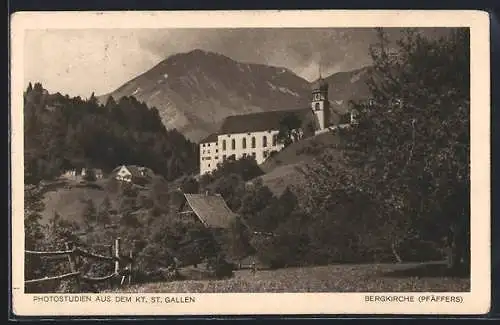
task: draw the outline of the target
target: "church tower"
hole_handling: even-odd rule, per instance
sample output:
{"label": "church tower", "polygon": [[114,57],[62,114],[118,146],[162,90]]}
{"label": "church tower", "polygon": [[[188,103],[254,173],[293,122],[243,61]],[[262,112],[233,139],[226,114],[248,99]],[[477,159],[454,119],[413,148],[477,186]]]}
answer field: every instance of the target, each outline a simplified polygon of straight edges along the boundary
{"label": "church tower", "polygon": [[330,120],[329,111],[328,89],[328,85],[326,81],[322,78],[320,72],[320,76],[317,81],[313,83],[312,90],[312,94],[311,107],[314,114],[318,123],[318,130],[322,130],[328,127]]}

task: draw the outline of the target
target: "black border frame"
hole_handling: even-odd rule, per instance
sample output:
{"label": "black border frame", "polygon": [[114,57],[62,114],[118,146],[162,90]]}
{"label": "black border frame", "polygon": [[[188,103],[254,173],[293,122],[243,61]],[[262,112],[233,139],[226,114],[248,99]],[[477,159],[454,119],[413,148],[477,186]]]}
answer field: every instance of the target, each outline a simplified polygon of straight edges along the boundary
{"label": "black border frame", "polygon": [[[498,121],[496,104],[500,104],[500,0],[479,0],[471,1],[435,0],[406,1],[388,0],[384,1],[356,0],[339,1],[334,4],[329,1],[307,1],[307,5],[299,5],[299,1],[285,0],[271,2],[262,0],[242,1],[238,2],[227,0],[212,1],[194,0],[149,1],[143,0],[82,0],[78,1],[58,0],[8,0],[7,5],[7,39],[9,44],[10,30],[10,15],[19,11],[71,11],[146,10],[226,10],[305,9],[309,10],[320,9],[414,9],[479,10],[487,12],[490,16],[491,100],[491,155],[493,167],[496,153],[494,149],[498,147],[497,127],[495,122]],[[403,315],[240,315],[215,316],[211,315],[199,316],[108,316],[77,317],[57,316],[52,317],[18,316],[13,313],[11,289],[11,239],[10,172],[10,130],[10,47],[7,45],[7,88],[5,86],[7,102],[7,147],[8,161],[7,172],[8,196],[7,200],[8,214],[7,234],[8,260],[7,266],[8,281],[7,296],[8,302],[7,315],[8,321],[37,321],[49,322],[72,321],[80,322],[84,320],[95,321],[146,321],[157,320],[161,321],[190,320],[268,320],[274,322],[280,320],[353,320],[357,319],[370,320],[429,320],[433,319],[440,320],[474,319],[479,320],[500,319],[500,292],[498,288],[500,277],[495,277],[496,274],[500,275],[500,255],[498,251],[500,231],[497,209],[495,181],[499,178],[496,168],[491,168],[491,200],[492,204],[491,215],[491,311],[484,315],[459,316]]]}

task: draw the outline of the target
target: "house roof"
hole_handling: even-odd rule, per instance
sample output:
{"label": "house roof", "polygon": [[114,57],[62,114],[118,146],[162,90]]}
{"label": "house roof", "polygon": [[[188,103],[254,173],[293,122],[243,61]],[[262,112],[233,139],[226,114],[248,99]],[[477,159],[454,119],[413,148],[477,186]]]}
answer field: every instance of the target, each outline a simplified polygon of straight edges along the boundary
{"label": "house roof", "polygon": [[149,168],[137,166],[135,165],[123,165],[116,167],[113,171],[113,173],[118,171],[120,168],[124,167],[131,173],[132,177],[143,177],[141,170],[144,170],[146,174],[152,173],[152,172]]}
{"label": "house roof", "polygon": [[184,194],[185,197],[188,204],[199,219],[206,227],[215,228],[223,228],[227,229],[230,228],[232,222],[237,218],[237,214],[232,211],[227,205],[223,198],[220,194],[213,195],[199,194]]}
{"label": "house roof", "polygon": [[254,132],[271,130],[275,130],[279,129],[281,120],[288,114],[293,113],[297,115],[301,119],[311,112],[311,108],[305,108],[301,109],[283,110],[262,112],[240,115],[235,115],[227,117],[223,122],[218,134],[239,133]]}
{"label": "house roof", "polygon": [[132,175],[132,177],[141,177],[142,175],[140,170],[138,166],[132,165],[129,165],[125,166],[129,171]]}
{"label": "house roof", "polygon": [[217,142],[218,136],[218,135],[214,133],[215,134],[211,134],[199,142],[202,143]]}

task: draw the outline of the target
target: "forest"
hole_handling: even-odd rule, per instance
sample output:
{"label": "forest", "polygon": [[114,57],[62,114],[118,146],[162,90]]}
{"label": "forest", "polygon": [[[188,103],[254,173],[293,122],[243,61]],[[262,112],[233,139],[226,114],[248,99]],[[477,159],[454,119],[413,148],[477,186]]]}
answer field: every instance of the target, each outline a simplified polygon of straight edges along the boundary
{"label": "forest", "polygon": [[124,97],[117,101],[110,97],[104,105],[100,105],[93,93],[88,99],[64,96],[59,93],[49,94],[40,83],[29,84],[24,96],[24,134],[25,184],[35,184],[42,180],[52,180],[66,170],[89,167],[102,169],[106,173],[123,164],[133,164],[148,167],[158,174],[170,180],[195,172],[198,166],[197,144],[192,143],[176,130],[167,130],[163,124],[156,108],[150,108],[133,97]]}

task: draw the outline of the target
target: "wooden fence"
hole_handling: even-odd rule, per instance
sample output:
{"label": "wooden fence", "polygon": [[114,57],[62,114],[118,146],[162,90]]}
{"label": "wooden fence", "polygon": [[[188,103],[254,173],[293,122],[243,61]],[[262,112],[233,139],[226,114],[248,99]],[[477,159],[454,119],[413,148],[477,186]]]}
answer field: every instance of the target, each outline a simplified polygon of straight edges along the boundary
{"label": "wooden fence", "polygon": [[[133,268],[134,262],[133,250],[127,255],[121,255],[121,239],[116,237],[114,245],[107,245],[110,249],[110,256],[106,256],[90,252],[78,246],[71,242],[66,242],[66,250],[54,251],[33,251],[25,250],[25,254],[34,256],[51,258],[67,258],[70,268],[70,273],[60,275],[51,277],[46,277],[38,279],[25,280],[25,285],[42,283],[48,281],[61,280],[66,279],[75,278],[79,290],[81,281],[95,284],[121,278],[120,285],[123,285],[127,277],[129,286],[132,281]],[[114,272],[106,276],[100,277],[92,277],[86,276],[79,271],[79,266],[77,262],[79,256],[84,257],[91,258],[105,262],[114,263]]]}

